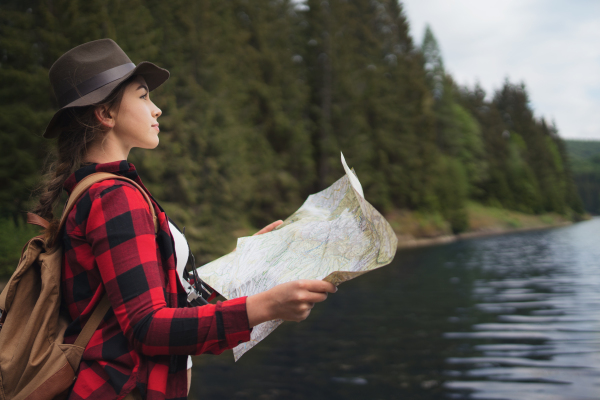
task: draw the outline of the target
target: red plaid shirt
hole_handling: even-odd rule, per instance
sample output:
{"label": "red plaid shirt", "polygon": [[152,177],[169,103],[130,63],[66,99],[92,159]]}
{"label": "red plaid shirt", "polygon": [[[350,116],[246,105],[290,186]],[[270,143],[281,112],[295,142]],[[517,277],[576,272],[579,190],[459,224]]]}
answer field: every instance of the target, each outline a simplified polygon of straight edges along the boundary
{"label": "red plaid shirt", "polygon": [[[187,356],[205,353],[218,354],[250,339],[250,331],[246,309],[246,297],[199,307],[187,307],[186,294],[177,276],[174,248],[166,214],[155,201],[154,206],[159,221],[159,231],[156,236],[148,204],[137,188],[127,182],[109,179],[95,184],[78,201],[68,217],[63,235],[64,259],[62,274],[63,303],[73,320],[65,335],[65,343],[73,343],[106,291],[112,307],[86,347],[70,399],[122,399],[137,386],[145,399],[187,399],[187,379],[186,368]],[[134,166],[124,161],[90,165],[75,172],[65,183],[64,187],[70,193],[80,180],[94,172],[111,172],[131,178],[143,187]]]}

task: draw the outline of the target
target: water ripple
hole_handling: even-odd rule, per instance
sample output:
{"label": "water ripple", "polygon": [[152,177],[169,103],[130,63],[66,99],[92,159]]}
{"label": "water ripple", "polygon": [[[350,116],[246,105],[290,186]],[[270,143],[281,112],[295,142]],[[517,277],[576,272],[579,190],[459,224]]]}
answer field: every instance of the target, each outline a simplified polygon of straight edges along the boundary
{"label": "water ripple", "polygon": [[580,225],[535,235],[521,235],[521,246],[498,245],[515,238],[500,238],[480,243],[484,253],[479,255],[483,269],[489,270],[489,277],[475,280],[472,290],[473,298],[479,300],[469,309],[461,309],[451,322],[472,321],[465,331],[443,333],[444,339],[462,342],[462,355],[457,354],[446,358],[447,369],[445,373],[450,379],[443,384],[450,393],[450,398],[552,400],[581,399],[600,399],[600,293],[600,253],[597,246],[591,247],[587,238],[600,232],[600,220],[596,219]]}

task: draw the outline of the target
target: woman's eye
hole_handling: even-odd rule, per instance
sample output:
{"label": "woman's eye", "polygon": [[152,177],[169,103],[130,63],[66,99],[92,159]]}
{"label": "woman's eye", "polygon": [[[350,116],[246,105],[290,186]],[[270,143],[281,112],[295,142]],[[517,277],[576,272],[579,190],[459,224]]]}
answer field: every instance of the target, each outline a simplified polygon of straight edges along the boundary
{"label": "woman's eye", "polygon": [[147,98],[148,94],[146,92],[145,94],[140,97],[140,98],[145,100]]}

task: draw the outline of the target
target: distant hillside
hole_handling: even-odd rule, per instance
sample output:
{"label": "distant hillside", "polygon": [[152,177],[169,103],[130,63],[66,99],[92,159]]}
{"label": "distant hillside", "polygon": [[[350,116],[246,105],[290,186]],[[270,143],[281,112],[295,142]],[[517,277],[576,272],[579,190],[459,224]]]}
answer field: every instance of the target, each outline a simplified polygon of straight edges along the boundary
{"label": "distant hillside", "polygon": [[569,158],[571,162],[573,178],[577,187],[578,192],[583,202],[585,210],[596,215],[600,214],[600,141],[565,140]]}
{"label": "distant hillside", "polygon": [[569,156],[572,162],[589,161],[596,156],[600,156],[600,141],[574,140],[565,140]]}

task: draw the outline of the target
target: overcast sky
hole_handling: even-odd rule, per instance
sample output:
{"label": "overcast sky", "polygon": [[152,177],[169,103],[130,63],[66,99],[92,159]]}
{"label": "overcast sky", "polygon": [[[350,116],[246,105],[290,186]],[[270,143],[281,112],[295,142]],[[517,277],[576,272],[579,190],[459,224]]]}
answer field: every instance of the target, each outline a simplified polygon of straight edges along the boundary
{"label": "overcast sky", "polygon": [[430,25],[441,49],[446,69],[458,83],[472,85],[477,81],[490,94],[501,86],[506,76],[513,82],[525,81],[536,116],[554,120],[563,138],[591,139],[600,140],[600,0],[404,0],[402,2],[411,27],[411,33],[417,44],[421,43],[426,24]]}

